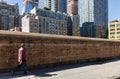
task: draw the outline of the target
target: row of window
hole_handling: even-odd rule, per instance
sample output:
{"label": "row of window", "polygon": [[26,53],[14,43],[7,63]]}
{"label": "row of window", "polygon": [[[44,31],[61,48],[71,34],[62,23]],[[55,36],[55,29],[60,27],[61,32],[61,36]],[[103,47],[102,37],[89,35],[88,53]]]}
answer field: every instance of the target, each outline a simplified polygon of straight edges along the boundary
{"label": "row of window", "polygon": [[[110,38],[115,38],[115,36],[111,36]],[[120,38],[120,36],[117,36],[117,38]]]}
{"label": "row of window", "polygon": [[50,12],[48,11],[41,10],[37,10],[37,15],[45,17],[47,17],[55,19],[63,20],[67,20],[67,16],[63,14]]}
{"label": "row of window", "polygon": [[[111,29],[109,30],[111,31],[115,31],[115,28]],[[120,30],[120,28],[117,28],[117,30]]]}
{"label": "row of window", "polygon": [[19,14],[18,11],[19,10],[11,9],[12,10],[6,9],[0,9],[0,14],[5,15],[14,15]]}
{"label": "row of window", "polygon": [[[110,34],[115,34],[115,32],[111,32]],[[120,32],[117,32],[117,34],[120,34]]]}
{"label": "row of window", "polygon": [[[111,27],[115,27],[115,24],[111,25],[109,26]],[[117,24],[117,27],[120,27],[120,24]]]}

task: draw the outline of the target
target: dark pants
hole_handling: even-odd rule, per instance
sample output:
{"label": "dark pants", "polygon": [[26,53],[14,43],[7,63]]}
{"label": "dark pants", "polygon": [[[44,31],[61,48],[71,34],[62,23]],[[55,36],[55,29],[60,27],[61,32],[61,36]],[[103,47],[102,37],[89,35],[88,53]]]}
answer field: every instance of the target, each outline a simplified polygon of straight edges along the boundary
{"label": "dark pants", "polygon": [[17,65],[13,70],[14,73],[17,71],[21,70],[25,72],[23,73],[27,73],[27,64],[25,59],[21,64]]}

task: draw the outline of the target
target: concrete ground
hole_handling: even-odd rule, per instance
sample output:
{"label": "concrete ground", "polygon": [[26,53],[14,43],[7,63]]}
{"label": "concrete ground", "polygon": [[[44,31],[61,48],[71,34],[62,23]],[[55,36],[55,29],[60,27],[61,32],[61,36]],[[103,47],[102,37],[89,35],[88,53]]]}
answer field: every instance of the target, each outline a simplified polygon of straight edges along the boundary
{"label": "concrete ground", "polygon": [[54,68],[42,69],[36,70],[32,70],[28,72],[28,75],[23,75],[23,72],[18,72],[14,74],[16,75],[11,75],[11,73],[1,73],[0,75],[0,79],[120,79],[120,59],[113,59],[115,60],[103,61],[92,63],[85,63],[73,65],[58,67]]}

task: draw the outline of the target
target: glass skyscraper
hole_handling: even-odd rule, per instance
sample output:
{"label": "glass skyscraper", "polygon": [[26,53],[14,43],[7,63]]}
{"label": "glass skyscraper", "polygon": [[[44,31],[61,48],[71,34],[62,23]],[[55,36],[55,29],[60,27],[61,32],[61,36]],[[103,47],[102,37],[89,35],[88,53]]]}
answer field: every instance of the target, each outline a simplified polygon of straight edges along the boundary
{"label": "glass skyscraper", "polygon": [[81,32],[81,36],[94,37],[101,37],[99,38],[103,37],[106,37],[108,22],[108,0],[80,0],[80,20]]}
{"label": "glass skyscraper", "polygon": [[59,2],[58,7],[58,11],[63,12],[65,12],[66,14],[67,10],[67,0],[58,0]]}
{"label": "glass skyscraper", "polygon": [[43,8],[46,8],[51,10],[52,11],[57,12],[57,11],[61,12],[65,12],[66,14],[67,1],[65,0],[43,0]]}
{"label": "glass skyscraper", "polygon": [[38,7],[38,0],[23,0],[23,9],[22,14],[25,14],[30,12],[30,9],[31,11],[34,7]]}

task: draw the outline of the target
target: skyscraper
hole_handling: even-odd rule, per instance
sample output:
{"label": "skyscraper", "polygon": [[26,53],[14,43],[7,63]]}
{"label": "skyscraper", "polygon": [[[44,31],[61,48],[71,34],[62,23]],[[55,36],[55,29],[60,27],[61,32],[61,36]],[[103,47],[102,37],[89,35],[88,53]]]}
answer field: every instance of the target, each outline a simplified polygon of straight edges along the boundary
{"label": "skyscraper", "polygon": [[51,10],[52,11],[57,12],[58,11],[67,13],[66,12],[66,7],[67,1],[65,0],[43,0],[43,8],[46,8]]}
{"label": "skyscraper", "polygon": [[31,11],[34,7],[38,7],[38,0],[23,0],[23,6],[24,4],[23,8],[23,12],[21,13],[25,14],[30,12],[30,9]]}
{"label": "skyscraper", "polygon": [[68,9],[67,7],[67,13],[70,15],[72,23],[72,35],[75,36],[80,36],[80,32],[79,21],[78,8],[78,0],[68,0],[68,6],[67,4]]}
{"label": "skyscraper", "polygon": [[51,11],[57,12],[58,10],[58,8],[59,0],[51,0]]}
{"label": "skyscraper", "polygon": [[63,12],[65,12],[66,14],[67,10],[67,0],[57,0],[59,1],[58,4],[59,2],[58,7],[58,11]]}
{"label": "skyscraper", "polygon": [[46,8],[51,10],[51,0],[43,0],[43,5],[42,3],[43,6],[41,7]]}
{"label": "skyscraper", "polygon": [[73,14],[77,15],[78,13],[78,0],[69,0],[68,4],[68,8],[67,11],[69,15]]}
{"label": "skyscraper", "polygon": [[105,37],[106,35],[107,28],[108,24],[108,0],[80,0],[80,18],[81,34],[82,36],[93,37]]}

